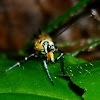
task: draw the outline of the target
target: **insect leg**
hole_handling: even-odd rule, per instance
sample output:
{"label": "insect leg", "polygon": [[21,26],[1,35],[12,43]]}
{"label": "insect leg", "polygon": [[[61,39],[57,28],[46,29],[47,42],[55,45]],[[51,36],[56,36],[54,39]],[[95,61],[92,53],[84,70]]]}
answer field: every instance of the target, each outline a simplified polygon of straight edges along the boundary
{"label": "insect leg", "polygon": [[62,58],[61,65],[61,70],[63,74],[64,75],[65,75],[64,72],[64,63],[65,57],[65,53],[60,53],[60,55],[55,59],[55,63],[56,62],[60,59]]}
{"label": "insect leg", "polygon": [[20,62],[18,62],[11,67],[5,70],[7,72],[12,69],[16,67],[21,65],[22,64],[30,58],[36,55],[34,54],[29,55],[28,57],[24,57],[26,58],[22,61]]}
{"label": "insect leg", "polygon": [[48,76],[52,84],[54,85],[53,81],[50,75],[47,65],[46,60],[43,61],[44,65],[44,66],[46,70]]}
{"label": "insect leg", "polygon": [[60,53],[60,54],[55,60],[56,63],[60,58],[61,60],[61,58],[64,54],[65,53]]}
{"label": "insect leg", "polygon": [[62,58],[63,56],[62,61],[62,67],[61,68],[63,75],[65,75],[64,70],[64,66],[65,58],[65,54],[63,54]]}
{"label": "insect leg", "polygon": [[20,66],[20,62],[18,62],[11,67],[5,70],[6,72],[16,67],[16,66]]}

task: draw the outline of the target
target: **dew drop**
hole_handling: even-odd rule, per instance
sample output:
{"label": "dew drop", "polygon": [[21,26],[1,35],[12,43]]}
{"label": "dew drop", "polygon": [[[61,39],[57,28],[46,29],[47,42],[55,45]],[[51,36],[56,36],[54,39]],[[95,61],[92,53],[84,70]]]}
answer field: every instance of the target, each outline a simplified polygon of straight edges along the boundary
{"label": "dew drop", "polygon": [[79,71],[80,75],[81,74],[83,73]]}
{"label": "dew drop", "polygon": [[55,77],[54,77],[55,79],[57,78]]}
{"label": "dew drop", "polygon": [[72,72],[72,70],[69,71]]}
{"label": "dew drop", "polygon": [[89,71],[87,72],[90,74],[91,74]]}
{"label": "dew drop", "polygon": [[92,63],[88,63],[92,66],[94,65]]}
{"label": "dew drop", "polygon": [[90,74],[91,74],[86,68],[85,70],[86,72]]}
{"label": "dew drop", "polygon": [[87,71],[89,70],[85,69],[86,72],[89,72]]}
{"label": "dew drop", "polygon": [[80,69],[84,69],[81,67],[80,65]]}

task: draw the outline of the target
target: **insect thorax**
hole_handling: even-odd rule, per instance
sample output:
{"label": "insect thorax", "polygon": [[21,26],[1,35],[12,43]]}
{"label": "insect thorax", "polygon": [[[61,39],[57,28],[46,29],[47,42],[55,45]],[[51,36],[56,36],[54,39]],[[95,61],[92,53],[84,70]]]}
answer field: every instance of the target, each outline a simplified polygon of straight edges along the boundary
{"label": "insect thorax", "polygon": [[40,35],[38,39],[35,40],[35,50],[42,54],[43,55],[44,55],[51,51],[54,52],[55,51],[55,47],[53,42],[50,36],[46,35],[47,34],[44,34]]}

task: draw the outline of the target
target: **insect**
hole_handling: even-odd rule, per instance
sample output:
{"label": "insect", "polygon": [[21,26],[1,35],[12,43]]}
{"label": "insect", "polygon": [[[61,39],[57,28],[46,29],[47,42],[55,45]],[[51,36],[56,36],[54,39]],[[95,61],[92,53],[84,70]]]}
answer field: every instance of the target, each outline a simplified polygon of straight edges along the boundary
{"label": "insect", "polygon": [[35,52],[28,56],[29,57],[25,57],[25,58],[23,61],[19,62],[18,62],[11,67],[5,70],[7,72],[12,69],[16,67],[17,66],[19,66],[26,61],[30,59],[28,58],[35,57],[40,57],[44,58],[43,61],[44,67],[47,73],[48,77],[53,85],[54,85],[53,81],[50,74],[47,66],[47,62],[50,61],[53,63],[54,63],[60,59],[62,56],[64,60],[64,53],[61,53],[55,60],[54,57],[54,52],[57,51],[58,51],[58,50],[54,44],[51,37],[48,35],[44,33],[40,34],[42,35],[38,35],[40,36],[34,40],[34,46]]}

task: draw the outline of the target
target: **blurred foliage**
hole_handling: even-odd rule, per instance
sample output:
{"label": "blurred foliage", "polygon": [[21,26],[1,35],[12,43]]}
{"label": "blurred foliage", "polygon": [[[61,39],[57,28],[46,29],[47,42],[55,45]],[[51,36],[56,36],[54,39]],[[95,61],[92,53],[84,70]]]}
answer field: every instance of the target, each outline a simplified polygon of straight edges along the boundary
{"label": "blurred foliage", "polygon": [[71,56],[76,56],[81,52],[83,52],[87,49],[97,47],[95,46],[100,45],[100,40],[98,41],[93,41],[92,43],[85,47],[79,50],[77,50],[71,53],[73,55]]}
{"label": "blurred foliage", "polygon": [[71,15],[72,14],[76,13],[76,12],[90,2],[90,0],[83,0],[81,1],[73,7],[64,13],[65,14],[61,16],[54,21],[54,22],[47,26],[48,27],[44,30],[42,31],[48,33],[49,35],[49,32],[53,31],[53,29],[57,27],[58,29],[58,26],[62,24],[63,23],[68,20],[68,19]]}

